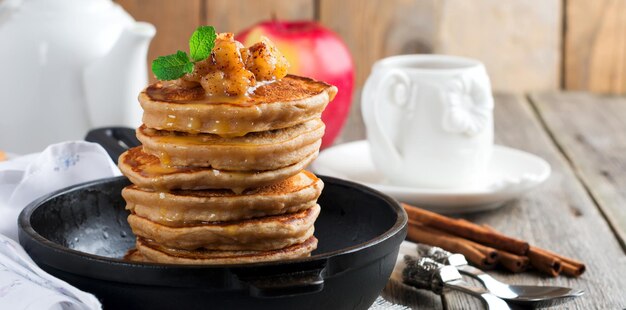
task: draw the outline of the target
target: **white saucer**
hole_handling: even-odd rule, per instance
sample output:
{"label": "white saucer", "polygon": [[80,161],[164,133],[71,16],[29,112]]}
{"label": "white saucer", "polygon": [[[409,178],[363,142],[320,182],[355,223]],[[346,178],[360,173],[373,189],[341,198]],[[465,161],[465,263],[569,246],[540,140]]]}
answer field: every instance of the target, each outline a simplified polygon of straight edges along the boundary
{"label": "white saucer", "polygon": [[394,185],[387,182],[382,174],[376,170],[370,156],[369,144],[365,139],[332,147],[323,151],[312,165],[312,170],[316,173],[354,181],[371,187],[389,195],[400,201],[442,213],[464,213],[488,210],[498,208],[508,201],[518,197],[541,184],[548,178],[551,172],[550,165],[544,160],[532,154],[503,146],[494,145],[492,159],[489,165],[485,185],[473,188],[440,189],[420,188]]}

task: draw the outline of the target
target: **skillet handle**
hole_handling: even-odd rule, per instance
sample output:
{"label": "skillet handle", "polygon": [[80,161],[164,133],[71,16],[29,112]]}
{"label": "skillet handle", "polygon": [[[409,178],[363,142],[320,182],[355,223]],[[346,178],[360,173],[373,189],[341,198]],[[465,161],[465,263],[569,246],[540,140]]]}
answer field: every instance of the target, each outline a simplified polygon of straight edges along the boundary
{"label": "skillet handle", "polygon": [[325,261],[322,266],[318,266],[311,269],[298,270],[290,272],[263,275],[263,272],[260,273],[250,272],[246,275],[238,274],[239,280],[247,284],[249,288],[250,295],[254,297],[266,298],[281,297],[306,294],[320,292],[324,287],[324,282],[323,273],[325,269]]}
{"label": "skillet handle", "polygon": [[86,141],[98,143],[104,148],[115,163],[117,164],[120,155],[129,148],[137,146],[141,144],[136,137],[134,129],[123,127],[107,127],[103,128],[100,128],[89,131],[85,139]]}

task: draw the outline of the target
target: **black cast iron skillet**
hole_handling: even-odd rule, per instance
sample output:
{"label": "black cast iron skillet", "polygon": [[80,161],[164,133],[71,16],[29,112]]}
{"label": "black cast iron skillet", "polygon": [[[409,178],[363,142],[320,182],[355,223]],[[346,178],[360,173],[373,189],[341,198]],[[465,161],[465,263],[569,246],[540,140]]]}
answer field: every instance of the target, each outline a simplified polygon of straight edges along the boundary
{"label": "black cast iron skillet", "polygon": [[[124,177],[99,180],[67,188],[41,198],[27,206],[19,216],[19,241],[38,265],[48,272],[84,290],[95,294],[107,309],[365,309],[369,307],[384,287],[394,266],[400,245],[406,234],[407,215],[395,200],[370,188],[347,181],[322,176],[325,186],[319,201],[322,211],[315,225],[319,245],[311,257],[281,262],[234,265],[206,266],[135,263],[120,259],[134,244],[134,236],[126,221],[127,213],[120,190],[130,182]],[[106,129],[111,133],[116,130]]]}

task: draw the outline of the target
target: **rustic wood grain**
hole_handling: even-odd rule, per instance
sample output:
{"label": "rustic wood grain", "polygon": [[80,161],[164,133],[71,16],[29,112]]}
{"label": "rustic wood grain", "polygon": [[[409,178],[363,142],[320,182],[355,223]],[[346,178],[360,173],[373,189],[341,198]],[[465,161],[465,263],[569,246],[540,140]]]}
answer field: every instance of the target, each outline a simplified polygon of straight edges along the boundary
{"label": "rustic wood grain", "polygon": [[381,296],[387,300],[394,303],[409,306],[415,309],[441,309],[443,306],[441,297],[429,291],[417,289],[392,280],[390,280],[387,284],[382,293]]}
{"label": "rustic wood grain", "polygon": [[353,95],[353,99],[348,116],[345,124],[342,130],[333,144],[336,145],[352,141],[366,139],[365,126],[361,113],[361,89],[356,89]]}
{"label": "rustic wood grain", "polygon": [[315,15],[314,8],[314,0],[268,0],[260,1],[238,0],[206,0],[207,2],[205,11],[206,23],[215,26],[217,31],[222,32],[238,32],[261,21],[270,19],[274,16],[279,19],[284,20],[314,19]]}
{"label": "rustic wood grain", "polygon": [[375,0],[370,1],[348,0],[341,1],[320,0],[320,21],[335,31],[345,40],[355,59],[357,88],[362,86],[374,61],[387,56],[411,53],[439,53],[466,56],[478,59],[485,63],[495,90],[521,92],[531,90],[556,90],[560,86],[562,5],[560,0],[537,1],[511,0],[504,1],[496,0],[473,1],[455,0]]}
{"label": "rustic wood grain", "polygon": [[523,0],[488,0],[476,1],[454,0],[441,0],[439,27],[435,49],[436,53],[459,55],[478,59],[484,63],[490,76],[494,91],[523,92],[531,90],[556,90],[560,87],[562,0],[531,1]]}
{"label": "rustic wood grain", "polygon": [[[171,1],[167,0],[116,0],[120,5],[138,21],[146,21],[152,23],[156,28],[157,32],[155,37],[151,42],[147,59],[149,68],[152,60],[159,56],[175,53],[177,49],[187,50],[189,37],[193,32],[202,22],[200,13],[202,4],[200,0]],[[150,82],[155,81],[154,75],[149,71]]]}
{"label": "rustic wood grain", "polygon": [[[622,292],[626,284],[626,258],[615,236],[565,158],[542,127],[529,102],[523,96],[509,95],[497,95],[495,112],[496,142],[533,153],[540,156],[549,162],[552,168],[552,176],[541,187],[521,198],[493,211],[465,216],[469,220],[480,223],[486,223],[505,234],[526,240],[533,244],[586,262],[588,266],[587,272],[581,278],[569,278],[565,277],[549,278],[537,273],[512,274],[505,272],[490,272],[495,278],[512,283],[570,286],[585,290],[584,296],[562,307],[569,309],[621,309],[626,307],[626,295]],[[458,294],[448,294],[445,299],[448,309],[472,309],[478,307],[475,299]],[[348,127],[343,134],[354,135]],[[584,118],[586,113],[582,112],[578,117]],[[427,293],[420,298],[429,298]],[[439,301],[432,301],[435,305]],[[598,138],[604,137],[593,135]]]}
{"label": "rustic wood grain", "polygon": [[589,90],[595,92],[622,94],[626,93],[626,1],[620,0],[598,0],[594,1],[582,0],[566,0],[566,28],[564,42],[565,88],[569,90]]}
{"label": "rustic wood grain", "polygon": [[[486,0],[474,2],[459,0],[346,0],[342,1],[326,0],[279,0],[257,1],[235,0],[195,0],[177,1],[155,0],[117,0],[136,19],[153,23],[157,28],[157,35],[149,51],[149,60],[186,47],[188,35],[200,24],[212,24],[219,31],[238,32],[262,20],[270,19],[273,14],[280,19],[316,19],[337,32],[346,42],[355,60],[357,89],[362,86],[375,60],[392,55],[414,53],[440,53],[461,55],[476,58],[484,62],[491,76],[494,89],[502,91],[516,91],[558,89],[560,81],[561,0],[530,2],[523,0]],[[596,54],[605,54],[607,49],[603,44]]]}
{"label": "rustic wood grain", "polygon": [[609,97],[577,92],[549,93],[532,95],[532,100],[544,121],[557,143],[569,159],[576,172],[598,204],[602,211],[620,239],[622,245],[626,250],[626,191],[626,97]]}
{"label": "rustic wood grain", "polygon": [[366,1],[356,0],[320,0],[319,11],[320,22],[334,31],[345,41],[353,56],[356,69],[356,89],[360,88],[369,74],[373,62],[381,58],[392,55],[412,53],[429,53],[433,51],[435,32],[436,8],[437,0],[370,0]]}
{"label": "rustic wood grain", "polygon": [[468,216],[470,220],[481,223],[486,223],[505,233],[528,241],[532,244],[551,250],[564,255],[580,259],[588,264],[588,271],[579,279],[563,277],[550,278],[537,274],[521,274],[493,273],[498,279],[521,284],[540,284],[576,287],[586,291],[585,296],[565,306],[569,309],[620,309],[626,307],[626,295],[622,293],[626,284],[626,257],[620,247],[618,241],[562,154],[542,127],[530,104],[522,96],[500,95],[495,97],[496,103],[495,115],[496,143],[506,145],[533,153],[547,160],[552,168],[552,174],[548,181],[538,189],[503,208],[487,213]]}

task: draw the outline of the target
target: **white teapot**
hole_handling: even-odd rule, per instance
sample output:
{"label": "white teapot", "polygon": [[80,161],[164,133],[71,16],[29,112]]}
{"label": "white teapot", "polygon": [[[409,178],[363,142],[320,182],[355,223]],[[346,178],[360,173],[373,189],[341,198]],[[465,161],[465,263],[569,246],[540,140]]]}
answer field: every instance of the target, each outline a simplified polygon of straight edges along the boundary
{"label": "white teapot", "polygon": [[141,121],[141,110],[136,98],[138,94],[147,83],[146,55],[150,41],[156,32],[151,24],[136,21],[118,5],[109,0],[4,0],[0,5],[0,106],[3,115],[0,121],[0,149],[18,153],[32,152],[43,149],[46,145],[63,140],[82,139],[90,128],[119,125],[136,127]]}

